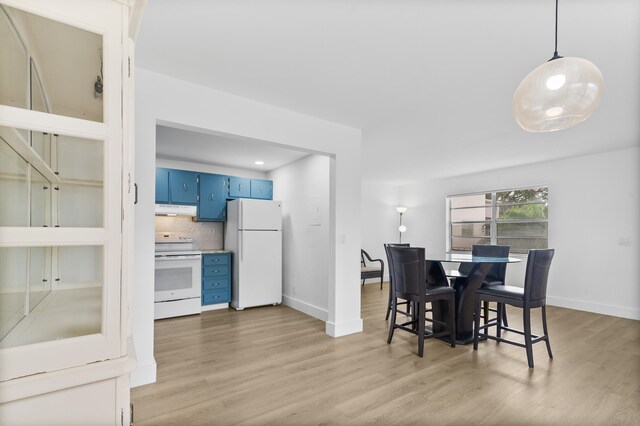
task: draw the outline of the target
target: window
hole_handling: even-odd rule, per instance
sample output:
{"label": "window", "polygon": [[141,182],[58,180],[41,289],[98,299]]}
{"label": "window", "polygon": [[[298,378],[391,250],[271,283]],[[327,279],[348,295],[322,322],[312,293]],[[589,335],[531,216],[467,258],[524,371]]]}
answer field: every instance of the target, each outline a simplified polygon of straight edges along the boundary
{"label": "window", "polygon": [[548,187],[536,187],[534,188],[517,189],[451,196],[447,197],[449,212],[448,224],[449,250],[460,252],[471,251],[472,244],[487,244],[509,245],[512,253],[526,253],[530,249],[548,248]]}

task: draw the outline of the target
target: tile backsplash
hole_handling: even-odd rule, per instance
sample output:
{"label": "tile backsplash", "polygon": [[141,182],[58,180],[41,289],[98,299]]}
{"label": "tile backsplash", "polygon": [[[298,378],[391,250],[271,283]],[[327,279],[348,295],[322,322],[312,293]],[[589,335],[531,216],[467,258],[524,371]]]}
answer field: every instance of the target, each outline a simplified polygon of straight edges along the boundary
{"label": "tile backsplash", "polygon": [[224,224],[219,222],[194,222],[189,216],[155,216],[155,229],[157,233],[162,232],[171,232],[192,236],[195,248],[200,250],[211,249],[222,249],[224,245],[224,240],[223,236],[224,228]]}

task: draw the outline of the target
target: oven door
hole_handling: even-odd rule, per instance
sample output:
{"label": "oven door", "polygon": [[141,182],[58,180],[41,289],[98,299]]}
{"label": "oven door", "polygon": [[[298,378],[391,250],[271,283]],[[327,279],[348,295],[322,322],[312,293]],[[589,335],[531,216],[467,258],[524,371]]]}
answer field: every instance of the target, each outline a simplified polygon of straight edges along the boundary
{"label": "oven door", "polygon": [[155,262],[155,287],[154,302],[160,302],[190,298],[197,298],[201,297],[201,255],[156,255]]}

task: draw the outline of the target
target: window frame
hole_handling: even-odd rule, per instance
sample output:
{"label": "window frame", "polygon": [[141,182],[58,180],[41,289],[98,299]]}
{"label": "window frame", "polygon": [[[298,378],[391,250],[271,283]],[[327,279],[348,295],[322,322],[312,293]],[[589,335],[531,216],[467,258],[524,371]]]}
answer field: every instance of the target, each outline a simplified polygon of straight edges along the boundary
{"label": "window frame", "polygon": [[[549,203],[549,184],[540,184],[521,187],[501,189],[446,195],[446,252],[469,254],[471,250],[452,250],[452,229],[454,225],[469,224],[489,224],[489,244],[494,245],[498,245],[498,224],[509,223],[547,223],[547,232],[546,239],[548,248],[549,234],[549,218],[548,211],[546,219],[514,219],[498,220],[498,215],[497,194],[503,192],[519,191],[546,188],[547,192],[546,205],[548,209]],[[490,200],[486,197],[487,193],[491,195],[491,216],[490,220],[480,221],[464,221],[452,222],[451,217],[452,210],[460,210],[472,208],[478,208],[483,206],[474,206],[451,208],[451,202],[452,198],[478,195],[484,195],[486,200]],[[505,206],[516,205],[528,205],[541,204],[538,202],[527,202],[523,203],[515,203],[505,204]],[[526,257],[527,253],[514,252],[509,256]],[[511,237],[514,238],[528,238],[526,237]],[[544,238],[542,237],[530,237],[533,238]]]}

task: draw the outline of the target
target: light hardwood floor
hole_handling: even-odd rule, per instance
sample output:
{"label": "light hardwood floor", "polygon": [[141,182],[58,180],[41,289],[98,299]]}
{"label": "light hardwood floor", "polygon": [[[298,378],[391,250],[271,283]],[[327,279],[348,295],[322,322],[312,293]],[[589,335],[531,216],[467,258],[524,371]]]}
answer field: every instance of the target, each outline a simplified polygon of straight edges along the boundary
{"label": "light hardwood floor", "polygon": [[[426,340],[424,359],[417,357],[417,337],[397,330],[391,345],[386,344],[388,324],[384,319],[388,288],[367,284],[362,291],[363,333],[334,339],[324,333],[324,323],[284,306],[205,312],[201,315],[156,321],[155,352],[158,382],[131,390],[136,425],[222,425],[237,424],[258,425],[479,424],[537,424],[592,425],[640,423],[640,322],[554,307],[548,307],[549,328],[554,360],[548,360],[544,343],[534,345],[535,369],[528,368],[524,349],[491,341],[481,343],[478,352],[473,352],[471,345],[452,348],[440,341]],[[520,326],[519,310],[509,310],[509,319],[513,326]],[[538,310],[534,310],[533,330],[541,330]]]}

